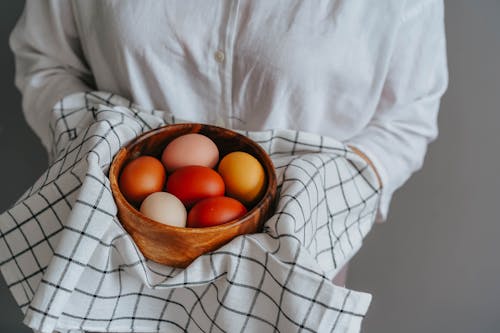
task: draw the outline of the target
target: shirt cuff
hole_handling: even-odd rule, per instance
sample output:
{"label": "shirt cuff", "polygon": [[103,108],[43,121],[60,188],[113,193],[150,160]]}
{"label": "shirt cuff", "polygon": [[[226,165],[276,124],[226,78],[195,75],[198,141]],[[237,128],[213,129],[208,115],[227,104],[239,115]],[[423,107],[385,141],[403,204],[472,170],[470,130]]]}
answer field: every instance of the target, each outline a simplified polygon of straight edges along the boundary
{"label": "shirt cuff", "polygon": [[395,189],[391,189],[392,185],[389,179],[387,169],[377,156],[380,156],[379,151],[375,146],[366,141],[361,138],[363,137],[358,137],[345,142],[347,145],[352,146],[358,149],[370,159],[378,174],[380,178],[382,185],[380,192],[380,198],[379,205],[376,218],[376,222],[379,223],[385,222],[387,216],[392,195]]}

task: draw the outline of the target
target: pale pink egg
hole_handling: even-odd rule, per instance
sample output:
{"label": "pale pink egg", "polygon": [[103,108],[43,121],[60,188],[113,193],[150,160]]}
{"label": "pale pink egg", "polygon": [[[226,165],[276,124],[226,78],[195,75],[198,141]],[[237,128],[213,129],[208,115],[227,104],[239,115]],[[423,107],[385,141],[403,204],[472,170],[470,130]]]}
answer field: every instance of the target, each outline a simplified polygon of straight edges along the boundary
{"label": "pale pink egg", "polygon": [[204,166],[212,168],[218,163],[219,153],[217,146],[211,139],[203,135],[195,133],[191,133],[179,137],[170,142],[163,151],[161,160],[167,171],[171,172],[181,167],[193,165]]}

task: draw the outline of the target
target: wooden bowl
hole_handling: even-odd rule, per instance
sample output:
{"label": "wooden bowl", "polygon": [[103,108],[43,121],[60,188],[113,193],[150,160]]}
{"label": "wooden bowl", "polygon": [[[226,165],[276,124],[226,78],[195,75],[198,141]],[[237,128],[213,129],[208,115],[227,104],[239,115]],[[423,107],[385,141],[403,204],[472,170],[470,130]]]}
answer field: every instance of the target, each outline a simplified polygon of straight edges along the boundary
{"label": "wooden bowl", "polygon": [[[263,223],[270,215],[276,194],[277,182],[273,164],[266,152],[256,143],[249,138],[227,129],[210,125],[191,123],[166,126],[147,132],[136,138],[118,152],[111,165],[109,175],[111,187],[118,209],[119,220],[132,237],[145,257],[156,262],[176,267],[186,267],[195,259],[202,254],[215,250],[239,235],[259,232]],[[122,168],[130,161],[142,155],[148,155],[160,158],[164,147],[175,138],[188,133],[199,133],[211,138],[219,148],[220,158],[233,151],[243,151],[252,155],[260,161],[266,173],[267,189],[258,202],[241,218],[221,225],[203,228],[185,228],[170,226],[152,220],[141,214],[137,207],[129,203],[124,197],[118,185],[118,181]]]}

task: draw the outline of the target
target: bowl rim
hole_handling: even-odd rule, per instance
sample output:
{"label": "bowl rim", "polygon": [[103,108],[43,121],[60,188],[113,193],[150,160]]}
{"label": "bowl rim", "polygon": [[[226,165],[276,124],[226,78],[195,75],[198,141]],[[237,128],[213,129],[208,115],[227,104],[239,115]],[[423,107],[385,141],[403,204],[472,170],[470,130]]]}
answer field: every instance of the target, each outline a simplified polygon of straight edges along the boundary
{"label": "bowl rim", "polygon": [[[113,196],[117,196],[130,212],[151,226],[160,226],[166,230],[184,233],[206,233],[212,231],[222,231],[226,229],[230,229],[246,222],[251,215],[259,208],[261,203],[269,197],[273,200],[272,194],[277,186],[277,179],[274,165],[271,158],[259,144],[250,138],[231,129],[209,124],[190,122],[185,123],[167,124],[151,130],[147,131],[136,137],[120,149],[113,159],[109,170],[108,177],[110,181]],[[231,132],[231,134],[244,140],[255,146],[262,156],[267,158],[273,171],[270,176],[264,164],[260,161],[265,171],[267,179],[267,187],[260,200],[253,205],[252,209],[248,210],[243,216],[221,224],[207,227],[181,227],[173,226],[159,222],[148,217],[143,214],[130,203],[123,195],[118,185],[118,176],[122,169],[118,170],[117,163],[118,158],[125,154],[135,145],[163,131],[167,128],[178,127],[184,126],[199,126],[222,130]],[[117,220],[122,224],[121,220]]]}

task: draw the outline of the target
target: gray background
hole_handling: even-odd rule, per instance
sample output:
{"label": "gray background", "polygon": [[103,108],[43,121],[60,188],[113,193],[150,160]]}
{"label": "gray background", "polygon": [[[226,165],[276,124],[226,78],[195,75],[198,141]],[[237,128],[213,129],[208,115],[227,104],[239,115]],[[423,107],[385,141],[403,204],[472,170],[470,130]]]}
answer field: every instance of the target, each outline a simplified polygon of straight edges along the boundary
{"label": "gray background", "polygon": [[[374,297],[362,332],[457,332],[500,332],[500,225],[497,210],[500,204],[499,147],[500,114],[499,110],[500,86],[500,3],[496,0],[446,0],[446,20],[450,77],[450,87],[443,100],[439,121],[440,135],[437,141],[430,146],[424,167],[395,196],[387,223],[376,227],[367,239],[360,253],[353,259],[347,287],[372,293]],[[13,86],[13,60],[7,45],[8,35],[22,9],[23,1],[0,1],[0,54],[1,68],[0,85],[2,109],[0,113],[0,187],[0,213],[8,208],[43,172],[47,162],[44,150],[38,140],[27,127],[22,117],[20,96]],[[21,325],[22,317],[5,285],[0,278],[0,332],[32,332]]]}

